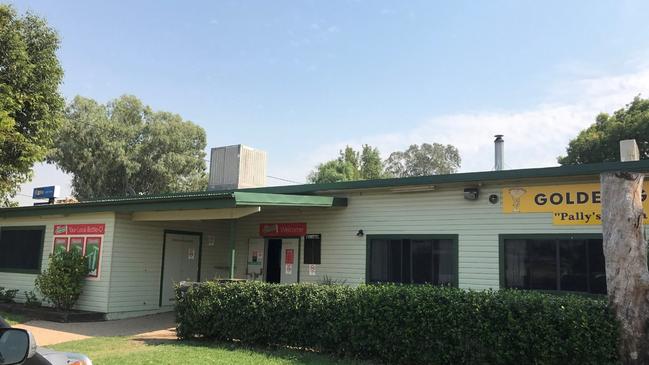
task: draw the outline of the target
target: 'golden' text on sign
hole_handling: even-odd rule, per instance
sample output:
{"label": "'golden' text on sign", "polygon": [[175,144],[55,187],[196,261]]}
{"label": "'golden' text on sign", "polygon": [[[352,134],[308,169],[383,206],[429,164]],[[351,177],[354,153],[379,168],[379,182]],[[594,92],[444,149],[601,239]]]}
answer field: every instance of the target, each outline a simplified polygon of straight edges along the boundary
{"label": "'golden' text on sign", "polygon": [[[502,193],[503,213],[552,213],[554,224],[563,225],[594,224],[601,224],[601,195],[599,182],[590,184],[577,184],[544,186],[514,187],[504,188]],[[649,183],[645,183],[642,195],[643,207],[646,212],[649,207],[646,193],[649,189]],[[645,223],[649,223],[645,213]]]}

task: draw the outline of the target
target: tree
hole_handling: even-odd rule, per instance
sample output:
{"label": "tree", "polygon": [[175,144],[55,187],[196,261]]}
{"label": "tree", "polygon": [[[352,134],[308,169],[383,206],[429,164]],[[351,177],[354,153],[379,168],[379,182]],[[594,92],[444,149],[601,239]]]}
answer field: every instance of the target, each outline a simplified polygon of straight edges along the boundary
{"label": "tree", "polygon": [[321,164],[308,176],[308,180],[313,183],[326,183],[384,178],[383,165],[378,148],[367,145],[363,145],[362,152],[358,152],[349,146],[339,152],[339,158]]}
{"label": "tree", "polygon": [[576,138],[570,141],[567,150],[567,155],[558,158],[558,162],[563,165],[570,164],[579,164],[612,161],[619,161],[619,140],[635,139],[638,144],[641,159],[649,158],[649,99],[642,99],[636,96],[633,101],[611,115],[604,113],[599,114],[596,118],[596,122],[586,129],[580,132]]}
{"label": "tree", "polygon": [[361,162],[360,169],[360,176],[364,179],[378,179],[386,177],[386,175],[384,172],[384,165],[379,152],[378,148],[367,145],[363,145],[361,154],[360,158]]}
{"label": "tree", "polygon": [[461,158],[458,149],[451,145],[444,145],[436,143],[430,144],[424,143],[420,146],[414,144],[404,151],[393,152],[386,161],[386,171],[391,174],[397,177],[422,176],[455,173],[460,166]]}
{"label": "tree", "polygon": [[72,184],[74,196],[81,200],[113,196],[152,194],[177,191],[204,190],[207,186],[204,161],[205,155],[206,138],[204,130],[191,122],[183,120],[179,115],[166,112],[157,112],[146,106],[136,97],[125,95],[102,106],[94,100],[77,96],[66,109],[65,121],[55,142],[56,147],[50,157],[62,170],[73,175]]}
{"label": "tree", "polygon": [[52,140],[60,124],[65,101],[57,91],[64,75],[56,55],[59,44],[58,34],[42,19],[29,13],[20,17],[11,6],[0,4],[0,206],[7,206],[15,195],[20,184],[30,180],[34,163],[43,161],[52,145]]}
{"label": "tree", "polygon": [[643,219],[642,190],[644,175],[639,173],[616,172],[601,174],[601,180],[603,239],[609,307],[613,310],[619,323],[619,353],[622,364],[649,364],[649,298],[649,272],[647,268],[647,244],[644,237]]}

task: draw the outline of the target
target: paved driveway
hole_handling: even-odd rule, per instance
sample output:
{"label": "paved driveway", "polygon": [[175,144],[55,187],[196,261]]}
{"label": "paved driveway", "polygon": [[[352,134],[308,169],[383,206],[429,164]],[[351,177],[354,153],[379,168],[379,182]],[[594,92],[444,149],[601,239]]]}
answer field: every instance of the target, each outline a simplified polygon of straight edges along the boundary
{"label": "paved driveway", "polygon": [[69,341],[85,339],[95,337],[130,336],[135,336],[147,339],[175,339],[175,324],[173,312],[159,314],[129,319],[97,322],[69,323],[61,323],[38,320],[34,320],[21,324],[16,325],[15,327],[29,330],[33,333],[39,345],[45,346]]}

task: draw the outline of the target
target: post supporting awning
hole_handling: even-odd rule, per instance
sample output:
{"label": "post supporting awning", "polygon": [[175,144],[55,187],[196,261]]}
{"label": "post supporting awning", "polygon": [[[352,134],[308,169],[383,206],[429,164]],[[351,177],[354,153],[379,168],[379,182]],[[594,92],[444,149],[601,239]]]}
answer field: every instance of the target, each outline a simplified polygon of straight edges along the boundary
{"label": "post supporting awning", "polygon": [[230,267],[229,278],[234,280],[235,276],[235,272],[236,250],[236,225],[237,221],[234,219],[229,222],[229,243],[230,263]]}

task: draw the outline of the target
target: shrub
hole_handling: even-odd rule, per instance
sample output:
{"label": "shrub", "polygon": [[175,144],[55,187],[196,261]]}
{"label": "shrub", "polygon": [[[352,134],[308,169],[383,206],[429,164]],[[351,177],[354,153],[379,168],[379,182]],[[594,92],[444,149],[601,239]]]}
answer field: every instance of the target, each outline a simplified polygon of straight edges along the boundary
{"label": "shrub", "polygon": [[70,252],[60,252],[49,256],[49,265],[47,269],[37,276],[35,283],[37,288],[47,300],[54,304],[55,308],[59,310],[69,310],[76,302],[81,294],[84,281],[89,272],[87,258],[75,251]]}
{"label": "shrub", "polygon": [[248,344],[304,347],[351,357],[375,359],[392,364],[606,364],[616,363],[617,326],[603,299],[572,295],[556,295],[511,290],[491,291],[470,291],[447,287],[395,285],[363,285],[356,288],[337,285],[280,285],[255,282],[243,283],[208,283],[195,285],[178,292],[176,308],[179,338],[202,337],[223,340],[238,340]]}
{"label": "shrub", "polygon": [[38,299],[38,297],[35,292],[36,291],[24,291],[24,294],[26,299],[25,304],[27,307],[34,308],[40,307],[42,305],[42,301]]}
{"label": "shrub", "polygon": [[16,294],[20,291],[17,289],[5,289],[4,287],[0,287],[0,302],[5,303],[11,303],[14,301]]}

